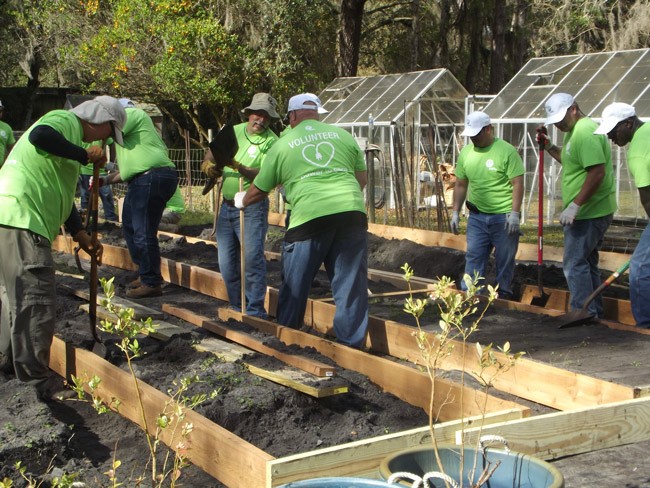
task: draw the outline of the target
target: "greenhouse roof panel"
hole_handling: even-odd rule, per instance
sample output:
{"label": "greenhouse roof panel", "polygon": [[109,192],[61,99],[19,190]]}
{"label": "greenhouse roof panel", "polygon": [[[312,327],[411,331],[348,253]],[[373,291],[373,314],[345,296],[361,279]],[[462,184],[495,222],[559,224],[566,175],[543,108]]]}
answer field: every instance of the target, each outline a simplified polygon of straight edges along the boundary
{"label": "greenhouse roof panel", "polygon": [[650,81],[650,49],[645,49],[544,58],[533,58],[522,68],[484,109],[493,119],[524,120],[545,118],[544,101],[554,93],[565,92],[574,96],[583,112],[597,118],[608,103],[619,101],[634,104],[641,116],[650,116],[650,93],[647,86]]}
{"label": "greenhouse roof panel", "polygon": [[329,123],[344,125],[360,125],[368,122],[368,117],[372,114],[374,122],[388,124],[401,119],[410,104],[419,103],[431,110],[441,108],[433,104],[423,104],[427,100],[443,100],[454,103],[453,115],[441,117],[447,124],[449,120],[462,121],[464,100],[468,93],[456,78],[446,69],[429,70],[405,73],[351,78],[337,78],[320,94],[323,105],[330,112],[323,116],[322,120]]}

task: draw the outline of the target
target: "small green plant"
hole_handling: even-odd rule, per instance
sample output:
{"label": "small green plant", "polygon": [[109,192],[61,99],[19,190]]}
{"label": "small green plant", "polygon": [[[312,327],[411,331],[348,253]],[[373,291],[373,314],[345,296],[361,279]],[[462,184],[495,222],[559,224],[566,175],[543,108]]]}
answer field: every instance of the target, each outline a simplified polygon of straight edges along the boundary
{"label": "small green plant", "polygon": [[[64,474],[60,477],[54,477],[48,481],[48,486],[55,488],[72,488],[76,479],[79,475],[75,473],[71,474]],[[38,488],[44,485],[44,480],[36,481],[32,476],[28,474],[25,466],[23,466],[21,461],[17,461],[14,466],[22,479],[26,482],[28,487],[33,488]],[[14,485],[11,479],[5,478],[0,483],[0,488],[12,488]],[[46,470],[46,474],[52,472],[54,457]]]}
{"label": "small green plant", "polygon": [[[192,385],[201,381],[198,375],[173,381],[173,388],[169,388],[167,392],[170,397],[155,420],[155,428],[152,429],[147,418],[141,392],[133,365],[134,360],[142,356],[142,350],[137,336],[142,333],[150,334],[156,331],[151,316],[145,320],[134,321],[135,311],[131,308],[123,308],[114,304],[112,300],[115,294],[113,278],[108,280],[101,278],[100,282],[106,298],[101,301],[101,306],[113,316],[115,320],[103,319],[99,329],[118,337],[117,346],[124,355],[128,369],[135,385],[136,401],[140,411],[141,419],[149,450],[148,475],[152,487],[158,488],[164,486],[175,487],[182,473],[182,469],[188,464],[186,455],[191,446],[190,435],[193,430],[193,425],[186,421],[186,412],[218,394],[214,389],[209,394],[203,393],[187,397],[187,392]],[[73,388],[80,399],[86,399],[85,386],[89,390],[93,407],[100,415],[111,410],[119,411],[120,403],[115,397],[107,401],[97,394],[102,379],[95,375],[89,378],[73,377]],[[123,463],[114,454],[111,469],[105,473],[113,488],[124,485],[119,481],[118,470]],[[171,439],[179,439],[173,451],[166,453],[159,462],[162,431],[167,431]],[[143,475],[131,482],[142,483],[148,477]]]}
{"label": "small green plant", "polygon": [[[436,374],[442,363],[451,353],[454,347],[462,347],[462,365],[466,364],[465,351],[469,339],[478,329],[480,323],[489,307],[497,297],[497,287],[479,285],[483,279],[477,275],[472,277],[466,274],[463,279],[467,289],[466,293],[458,293],[451,278],[443,277],[437,281],[428,299],[413,297],[411,282],[414,270],[406,263],[401,267],[410,292],[404,304],[404,311],[415,319],[417,329],[414,333],[424,367],[431,383],[431,389],[429,403],[429,427],[433,444],[434,455],[440,470],[445,473],[434,431],[438,417],[435,402]],[[501,354],[496,354],[493,344],[483,346],[477,343],[476,348],[478,371],[473,371],[473,376],[481,385],[484,391],[484,402],[488,400],[488,393],[497,375],[508,371],[524,353],[511,353],[510,345],[507,341],[503,346],[496,348]],[[421,318],[427,306],[431,302],[436,306],[440,316],[438,333],[425,332],[421,324]],[[489,478],[498,466],[486,466],[471,487],[481,487]],[[463,482],[464,449],[460,448],[460,487]],[[477,449],[469,479],[474,480],[478,459],[479,448]],[[461,371],[461,386],[465,386],[465,366]],[[484,416],[488,403],[484,403],[481,408]],[[460,405],[461,412],[464,399],[461,392]],[[484,301],[479,298],[482,292],[486,292]],[[460,428],[464,429],[463,421]]]}

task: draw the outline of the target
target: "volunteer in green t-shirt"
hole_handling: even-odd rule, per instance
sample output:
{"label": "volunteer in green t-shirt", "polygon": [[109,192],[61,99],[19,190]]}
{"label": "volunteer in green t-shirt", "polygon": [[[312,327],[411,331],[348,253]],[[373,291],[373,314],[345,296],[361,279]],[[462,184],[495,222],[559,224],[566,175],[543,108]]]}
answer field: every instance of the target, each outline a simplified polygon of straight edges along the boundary
{"label": "volunteer in green t-shirt", "polygon": [[[231,165],[223,168],[222,181],[222,189],[223,201],[218,215],[216,233],[219,268],[225,283],[231,308],[241,311],[241,261],[240,210],[234,206],[234,196],[239,191],[241,182],[243,189],[247,189],[259,172],[264,163],[268,151],[279,138],[269,127],[273,120],[280,120],[276,100],[267,93],[256,93],[249,105],[241,111],[248,121],[237,125],[234,129],[238,145],[238,150]],[[264,245],[268,228],[268,217],[269,203],[268,198],[264,198],[244,210],[244,226],[245,278],[246,314],[262,318],[268,317],[264,305],[266,293],[266,261],[264,251]],[[209,151],[202,167],[210,177],[210,168],[214,168],[214,159]]]}
{"label": "volunteer in green t-shirt", "polygon": [[[521,158],[513,146],[499,138],[495,137],[489,116],[482,111],[475,111],[466,118],[465,127],[461,135],[470,137],[472,144],[466,146],[460,151],[455,172],[456,180],[453,199],[452,231],[458,235],[460,210],[466,198],[469,211],[466,234],[466,257],[465,274],[485,280],[488,260],[493,248],[495,252],[496,270],[496,281],[499,287],[498,291],[500,298],[513,299],[512,283],[520,234],[520,213],[523,194],[523,180],[524,168]],[[464,278],[461,282],[461,289],[468,290]]]}
{"label": "volunteer in green t-shirt", "polygon": [[318,107],[322,105],[315,95],[306,93],[294,96],[289,100],[288,111],[292,130],[278,141],[270,150],[264,165],[247,192],[240,192],[235,197],[235,206],[247,208],[261,200],[278,185],[283,185],[292,208],[290,224],[284,239],[282,256],[283,280],[280,290],[277,317],[280,324],[295,328],[301,327],[312,281],[320,266],[324,264],[330,279],[336,307],[333,326],[337,339],[344,344],[358,348],[364,344],[368,321],[367,271],[367,222],[363,192],[367,176],[364,156],[354,138],[345,130],[319,121]]}
{"label": "volunteer in green t-shirt", "polygon": [[179,186],[167,203],[159,225],[159,229],[171,232],[177,232],[179,227],[177,226],[186,210],[184,200],[182,196],[180,186]]}
{"label": "volunteer in green t-shirt", "polygon": [[[99,188],[99,196],[102,202],[103,214],[105,220],[116,222],[118,218],[116,214],[113,193],[109,184]],[[89,199],[90,196],[89,187],[90,180],[93,174],[93,170],[91,166],[82,166],[79,177],[80,204],[82,211],[88,211]],[[106,169],[102,168],[100,171],[100,175],[105,176],[107,175]],[[102,144],[95,143],[101,148]]]}
{"label": "volunteer in green t-shirt", "polygon": [[75,393],[65,389],[57,376],[49,373],[49,352],[53,337],[56,314],[55,269],[51,249],[51,243],[64,223],[75,241],[90,255],[95,254],[101,263],[102,245],[93,246],[90,237],[83,228],[74,200],[80,165],[106,164],[106,156],[100,146],[83,147],[84,143],[111,138],[122,144],[122,131],[127,117],[119,101],[106,95],[82,103],[71,110],[55,110],[48,113],[31,126],[15,145],[0,172],[0,369],[35,387],[40,398],[47,401]]}
{"label": "volunteer in green t-shirt", "polygon": [[128,186],[122,209],[122,223],[125,240],[132,260],[138,267],[139,276],[127,286],[126,296],[130,298],[140,298],[162,296],[161,258],[157,232],[165,206],[177,188],[178,177],[175,165],[168,156],[168,150],[149,115],[143,110],[135,107],[130,99],[119,99],[126,108],[127,119],[123,130],[124,144],[116,147],[116,162],[120,170],[100,178],[100,188],[106,184],[127,182]]}
{"label": "volunteer in green t-shirt", "polygon": [[[638,119],[634,106],[624,103],[616,102],[607,106],[603,112],[600,126],[596,129],[595,134],[606,134],[609,139],[617,145],[622,147],[629,143],[627,154],[627,163],[639,192],[641,202],[648,216],[650,216],[650,123]],[[629,283],[631,307],[637,326],[650,329],[650,223],[643,232],[631,258],[630,264]]]}
{"label": "volunteer in green t-shirt", "polygon": [[1,168],[7,156],[13,147],[16,141],[14,137],[12,128],[8,124],[1,120],[4,115],[4,106],[0,100],[0,168]]}
{"label": "volunteer in green t-shirt", "polygon": [[[580,310],[592,293],[601,283],[598,252],[616,209],[615,190],[610,148],[606,136],[594,134],[597,124],[583,113],[572,95],[565,93],[555,93],[545,103],[547,117],[545,125],[553,125],[565,134],[562,148],[555,146],[545,134],[545,150],[562,165],[562,190],[563,210],[559,218],[564,234],[563,270],[571,295],[570,305],[572,310]],[[589,306],[588,311],[596,317],[603,317],[602,299],[599,295]]]}

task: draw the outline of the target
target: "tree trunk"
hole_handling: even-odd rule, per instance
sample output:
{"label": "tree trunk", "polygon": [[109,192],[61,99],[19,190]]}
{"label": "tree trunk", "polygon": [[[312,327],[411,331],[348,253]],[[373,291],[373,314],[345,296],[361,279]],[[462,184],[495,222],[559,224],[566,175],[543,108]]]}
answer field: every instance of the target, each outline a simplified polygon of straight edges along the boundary
{"label": "tree trunk", "polygon": [[411,71],[414,71],[418,69],[418,55],[419,47],[418,43],[419,37],[419,28],[418,21],[420,6],[420,0],[412,0],[412,4],[411,9],[412,13],[411,18]]}
{"label": "tree trunk", "polygon": [[359,51],[364,7],[366,0],[341,0],[340,23],[338,37],[338,43],[337,76],[356,76],[357,72],[359,57]]}
{"label": "tree trunk", "polygon": [[492,23],[491,62],[490,60],[490,78],[489,93],[496,93],[505,85],[505,68],[506,46],[505,42],[506,34],[506,4],[505,0],[494,0],[494,7]]}

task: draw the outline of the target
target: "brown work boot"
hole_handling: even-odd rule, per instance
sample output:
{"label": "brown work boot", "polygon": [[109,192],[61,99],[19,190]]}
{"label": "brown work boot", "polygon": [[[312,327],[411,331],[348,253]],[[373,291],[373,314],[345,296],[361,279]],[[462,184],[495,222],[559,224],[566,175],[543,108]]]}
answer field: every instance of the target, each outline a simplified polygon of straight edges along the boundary
{"label": "brown work boot", "polygon": [[131,289],[139,287],[142,284],[139,275],[136,279],[128,283],[127,288],[127,289]]}
{"label": "brown work boot", "polygon": [[162,296],[162,289],[160,285],[152,287],[145,284],[141,284],[140,286],[134,288],[128,289],[126,293],[126,297],[136,299],[150,297],[157,297]]}

